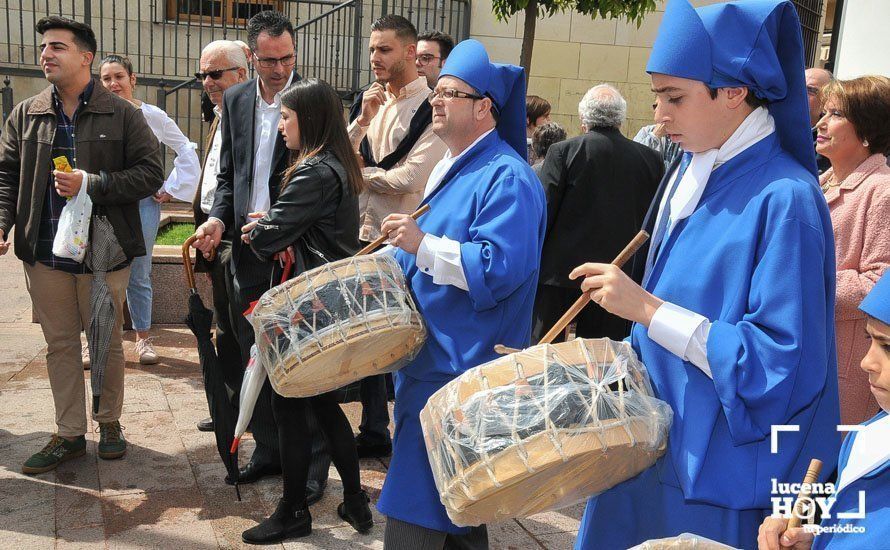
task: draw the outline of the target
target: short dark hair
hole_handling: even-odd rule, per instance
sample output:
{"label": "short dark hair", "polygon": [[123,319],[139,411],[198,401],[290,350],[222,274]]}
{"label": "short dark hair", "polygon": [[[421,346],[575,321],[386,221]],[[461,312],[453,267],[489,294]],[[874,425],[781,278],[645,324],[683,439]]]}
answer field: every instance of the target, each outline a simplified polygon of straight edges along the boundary
{"label": "short dark hair", "polygon": [[536,158],[540,159],[544,159],[549,148],[554,144],[566,139],[567,133],[561,125],[555,122],[549,122],[536,128],[532,137],[532,149]]}
{"label": "short dark hair", "polygon": [[[757,109],[759,107],[765,107],[769,105],[769,101],[765,99],[760,98],[755,95],[751,88],[747,88],[748,92],[745,98],[745,103],[753,109]],[[719,88],[708,88],[711,99],[716,99],[718,94]]]}
{"label": "short dark hair", "polygon": [[124,67],[127,72],[130,76],[134,74],[134,69],[132,63],[129,58],[125,57],[115,54],[111,54],[103,58],[99,66],[101,70],[102,65],[103,66],[107,64],[119,64]]}
{"label": "short dark hair", "polygon": [[47,31],[57,29],[69,30],[73,35],[73,39],[79,49],[90,51],[94,56],[97,50],[97,41],[93,30],[89,25],[70,19],[58,16],[49,16],[39,20],[35,26],[37,32],[42,35]]}
{"label": "short dark hair", "polygon": [[249,19],[247,23],[247,40],[248,46],[252,51],[256,51],[258,38],[261,33],[265,32],[271,37],[277,37],[282,35],[287,32],[296,45],[294,29],[292,24],[288,18],[280,12],[273,10],[266,10],[258,13]]}
{"label": "short dark hair", "polygon": [[417,38],[418,41],[428,41],[435,42],[439,45],[441,60],[447,59],[453,49],[455,44],[453,38],[449,35],[436,30],[432,30],[419,35]]}
{"label": "short dark hair", "polygon": [[537,119],[550,113],[552,108],[550,103],[545,99],[536,95],[528,95],[526,98],[527,120],[527,125],[534,124],[537,120]]}
{"label": "short dark hair", "polygon": [[884,76],[869,75],[847,80],[833,80],[822,89],[820,96],[823,107],[829,99],[836,101],[845,118],[852,124],[858,138],[868,142],[867,148],[871,154],[887,154],[890,150],[890,127],[887,123],[890,118],[890,79]]}
{"label": "short dark hair", "polygon": [[381,17],[374,21],[371,26],[371,32],[377,31],[380,32],[390,30],[395,31],[396,36],[404,42],[412,43],[416,43],[418,39],[418,34],[415,26],[409,20],[402,16],[393,14],[389,14]]}

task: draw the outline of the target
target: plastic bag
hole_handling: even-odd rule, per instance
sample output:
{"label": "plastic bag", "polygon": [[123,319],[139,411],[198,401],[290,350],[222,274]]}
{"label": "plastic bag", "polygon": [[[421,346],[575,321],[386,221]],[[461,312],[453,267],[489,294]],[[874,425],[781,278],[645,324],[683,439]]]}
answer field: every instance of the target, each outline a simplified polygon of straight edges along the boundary
{"label": "plastic bag", "polygon": [[419,415],[433,476],[449,518],[458,526],[477,525],[523,517],[575,504],[633,477],[654,464],[665,451],[673,412],[667,404],[654,398],[647,371],[628,343],[603,340],[577,339],[567,343],[534,346],[468,370],[432,395]]}
{"label": "plastic bag", "polygon": [[72,259],[77,262],[83,262],[89,242],[89,232],[92,210],[92,202],[86,190],[87,186],[85,180],[77,195],[69,199],[61,213],[57,230],[53,243],[52,252],[56,257]]}

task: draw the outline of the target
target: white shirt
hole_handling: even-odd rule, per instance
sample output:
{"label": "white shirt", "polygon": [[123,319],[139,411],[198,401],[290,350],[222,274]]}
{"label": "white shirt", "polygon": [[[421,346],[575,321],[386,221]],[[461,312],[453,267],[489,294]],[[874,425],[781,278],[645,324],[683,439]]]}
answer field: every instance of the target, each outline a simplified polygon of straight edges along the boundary
{"label": "white shirt", "polygon": [[191,202],[196,192],[201,170],[200,162],[196,153],[197,145],[189,141],[176,124],[164,111],[153,105],[143,102],[140,108],[149,127],[160,142],[169,147],[176,153],[173,169],[167,178],[161,190],[182,201]]}
{"label": "white shirt", "polygon": [[[271,206],[268,182],[271,174],[274,150],[278,132],[278,124],[281,116],[280,107],[281,92],[276,93],[271,104],[266,103],[262,96],[260,88],[260,79],[258,78],[256,84],[256,97],[254,151],[254,170],[250,198],[250,212],[267,212]],[[287,83],[282,91],[290,87],[293,79],[292,72]]]}
{"label": "white shirt", "polygon": [[[690,216],[698,205],[712,171],[771,134],[775,131],[775,122],[765,107],[759,107],[752,112],[720,148],[694,154],[690,163],[671,200],[671,215],[662,243],[666,240],[679,221]],[[707,340],[711,325],[710,321],[701,315],[666,301],[654,313],[648,329],[648,337],[679,357],[694,364],[713,379],[707,356]],[[660,204],[655,228],[659,223],[667,202],[666,192]],[[669,189],[676,175],[676,170],[668,184]]]}
{"label": "white shirt", "polygon": [[217,176],[219,172],[219,159],[222,139],[221,114],[221,110],[218,106],[214,106],[214,111],[219,121],[217,125],[213,139],[205,160],[203,176],[201,187],[201,197],[200,208],[205,214],[209,214],[213,204],[217,182]]}
{"label": "white shirt", "polygon": [[[433,277],[433,283],[441,285],[451,285],[468,292],[468,286],[461,261],[460,243],[444,236],[440,237],[427,233],[422,240],[417,253],[416,264],[421,271]],[[480,136],[457,156],[452,157],[451,150],[447,151],[443,159],[436,164],[427,183],[424,193],[424,197],[428,196],[439,186],[451,167],[495,129],[491,129]]]}

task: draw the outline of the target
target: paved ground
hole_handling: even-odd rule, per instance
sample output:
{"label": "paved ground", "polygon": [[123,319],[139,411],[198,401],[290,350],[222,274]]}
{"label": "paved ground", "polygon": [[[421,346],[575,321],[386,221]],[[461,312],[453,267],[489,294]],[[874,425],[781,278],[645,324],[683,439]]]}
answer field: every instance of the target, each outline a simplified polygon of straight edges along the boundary
{"label": "paved ground", "polygon": [[[102,461],[95,457],[96,433],[88,434],[88,455],[34,478],[19,474],[24,459],[44,445],[55,428],[51,394],[46,374],[45,344],[38,325],[31,323],[30,305],[21,264],[11,253],[0,259],[0,476],[0,548],[228,548],[241,546],[240,532],[272,512],[281,492],[279,477],[242,487],[242,502],[237,502],[232,488],[221,483],[224,473],[211,434],[196,432],[194,425],[207,413],[193,339],[185,327],[165,326],[154,329],[162,364],[150,367],[141,367],[134,359],[132,334],[124,345],[127,357],[126,394],[122,421],[129,444],[128,456],[118,461]],[[577,507],[489,527],[491,548],[570,548],[577,530],[581,509]],[[334,468],[325,498],[312,507],[313,535],[282,545],[286,548],[382,548],[383,518],[379,516],[371,534],[359,535],[337,517],[335,511],[342,490]],[[387,461],[365,460],[362,465],[362,484],[376,501],[387,469]],[[347,412],[356,426],[357,409],[347,405]],[[247,441],[242,456],[249,456],[254,442]]]}

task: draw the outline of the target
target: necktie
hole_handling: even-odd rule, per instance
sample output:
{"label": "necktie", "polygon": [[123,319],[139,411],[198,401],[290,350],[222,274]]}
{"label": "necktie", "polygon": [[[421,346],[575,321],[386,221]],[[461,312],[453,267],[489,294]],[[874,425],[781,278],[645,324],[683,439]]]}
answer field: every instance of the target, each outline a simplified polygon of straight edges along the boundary
{"label": "necktie", "polygon": [[677,171],[677,175],[672,184],[666,200],[664,209],[660,217],[651,242],[647,258],[644,281],[644,285],[648,281],[651,271],[664,240],[669,226],[671,214],[671,201],[692,159],[692,153],[684,152],[680,164]]}

